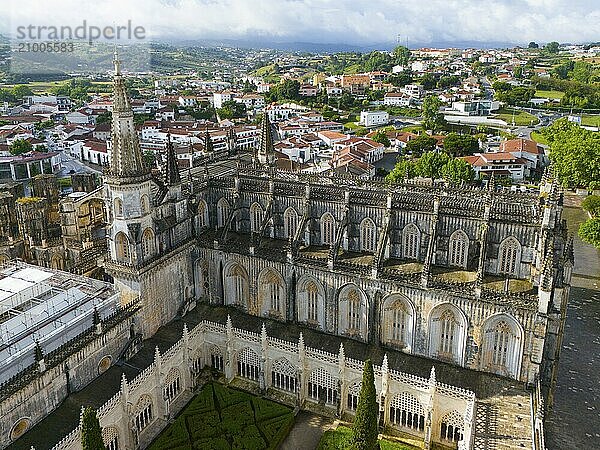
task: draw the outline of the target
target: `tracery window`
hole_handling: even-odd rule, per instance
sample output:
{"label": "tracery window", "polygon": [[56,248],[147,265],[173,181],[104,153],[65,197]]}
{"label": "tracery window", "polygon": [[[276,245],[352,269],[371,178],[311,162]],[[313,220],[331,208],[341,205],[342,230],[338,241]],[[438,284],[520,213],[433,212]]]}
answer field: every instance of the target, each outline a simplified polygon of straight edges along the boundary
{"label": "tracery window", "polygon": [[290,392],[297,392],[297,385],[296,368],[284,357],[273,362],[271,376],[272,374],[272,385],[279,389],[281,389]]}
{"label": "tracery window", "polygon": [[454,315],[451,310],[446,310],[440,317],[440,327],[441,332],[440,335],[439,348],[438,350],[440,354],[452,354],[454,346],[456,324],[456,320]]}
{"label": "tracery window", "polygon": [[223,197],[218,201],[217,206],[217,225],[219,229],[225,226],[230,214],[230,206],[227,200]]}
{"label": "tracery window", "polygon": [[449,243],[449,265],[454,266],[466,268],[467,264],[469,241],[468,236],[461,230],[457,230],[451,235]]}
{"label": "tracery window", "polygon": [[347,408],[352,411],[356,411],[358,404],[358,400],[362,384],[360,381],[358,381],[349,386],[348,390],[347,399]]}
{"label": "tracery window", "polygon": [[141,213],[143,215],[148,214],[150,210],[150,204],[148,196],[144,194],[140,197],[140,201]]}
{"label": "tracery window", "polygon": [[290,207],[285,210],[284,215],[284,232],[286,240],[295,237],[298,225],[298,216],[296,211],[291,207]]}
{"label": "tracery window", "polygon": [[175,368],[172,368],[167,375],[165,379],[165,385],[164,389],[163,396],[166,401],[171,402],[180,394],[181,390],[181,379],[179,371]]}
{"label": "tracery window", "polygon": [[442,440],[452,441],[457,442],[463,439],[463,434],[464,420],[462,416],[456,411],[452,411],[445,415],[442,419],[440,427],[440,436]]}
{"label": "tracery window", "polygon": [[208,208],[206,203],[204,200],[200,200],[198,204],[198,222],[199,228],[203,228],[208,226]]}
{"label": "tracery window", "polygon": [[310,375],[308,383],[308,394],[311,399],[328,404],[333,405],[337,404],[338,394],[339,396],[337,380],[332,377],[327,371],[321,368],[316,368]]}
{"label": "tracery window", "polygon": [[250,224],[251,232],[255,233],[259,232],[263,219],[263,210],[261,206],[257,203],[252,203],[250,210]]}
{"label": "tracery window", "polygon": [[245,348],[239,353],[237,362],[238,368],[238,375],[251,380],[258,381],[259,377],[260,369],[260,360],[257,354],[253,350],[249,348]]}
{"label": "tracery window", "polygon": [[134,423],[137,431],[140,432],[144,430],[153,420],[153,413],[152,402],[150,396],[145,395],[141,397],[136,406],[136,411],[138,411],[135,415]]}
{"label": "tracery window", "polygon": [[348,326],[349,330],[356,331],[361,329],[361,300],[360,295],[355,289],[351,289],[347,294],[348,306]]}
{"label": "tracery window", "polygon": [[403,257],[407,259],[418,259],[420,235],[418,228],[415,224],[408,224],[404,229],[402,233],[402,239]]}
{"label": "tracery window", "polygon": [[130,262],[130,253],[129,240],[123,232],[116,233],[115,239],[116,255],[118,260],[122,262]]}
{"label": "tracery window", "polygon": [[325,213],[321,219],[321,229],[322,245],[332,245],[335,241],[335,220],[330,213]]}
{"label": "tracery window", "polygon": [[318,313],[319,293],[318,288],[315,283],[311,281],[307,284],[306,288],[308,304],[307,307],[308,311],[308,320],[314,322],[318,322]]}
{"label": "tracery window", "polygon": [[390,403],[390,421],[396,426],[408,428],[419,431],[424,431],[425,421],[425,411],[418,399],[408,392],[404,392],[395,395]]}
{"label": "tracery window", "polygon": [[214,345],[211,349],[210,353],[211,361],[211,367],[221,372],[225,371],[224,370],[224,360],[222,352],[220,348]]}
{"label": "tracery window", "polygon": [[114,213],[117,218],[123,217],[123,203],[121,199],[117,197],[117,198],[114,199]]}
{"label": "tracery window", "polygon": [[149,228],[143,231],[142,240],[142,247],[144,258],[148,258],[155,253],[155,240],[153,231]]}
{"label": "tracery window", "polygon": [[118,429],[115,427],[107,427],[102,430],[102,435],[103,441],[107,450],[119,450],[118,439]]}
{"label": "tracery window", "polygon": [[500,244],[499,253],[499,271],[501,274],[512,275],[517,275],[517,267],[518,259],[520,256],[521,247],[519,242],[513,237],[509,237]]}
{"label": "tracery window", "polygon": [[370,218],[366,218],[361,222],[360,231],[360,237],[361,251],[371,252],[375,252],[377,244],[376,239],[376,225]]}

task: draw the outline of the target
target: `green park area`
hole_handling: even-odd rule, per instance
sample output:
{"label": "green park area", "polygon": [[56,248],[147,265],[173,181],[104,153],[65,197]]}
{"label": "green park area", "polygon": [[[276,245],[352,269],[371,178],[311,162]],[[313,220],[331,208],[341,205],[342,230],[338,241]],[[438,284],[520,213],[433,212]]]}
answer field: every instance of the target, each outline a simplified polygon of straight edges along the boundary
{"label": "green park area", "polygon": [[558,99],[562,99],[562,97],[566,94],[563,92],[552,90],[537,90],[535,93],[534,97],[539,98]]}
{"label": "green park area", "polygon": [[275,449],[288,434],[294,423],[294,416],[292,408],[214,383],[208,383],[202,390],[187,406],[176,419],[150,446],[149,450],[170,450],[199,449],[224,450],[252,450]]}
{"label": "green park area", "polygon": [[584,126],[596,127],[600,127],[600,115],[596,115],[584,114],[581,117],[581,124]]}
{"label": "green park area", "polygon": [[[339,426],[335,429],[326,431],[320,441],[317,450],[341,450],[351,448],[352,429],[344,426]],[[411,444],[384,439],[378,441],[380,450],[418,450],[422,447],[412,446]]]}
{"label": "green park area", "polygon": [[514,121],[514,125],[519,126],[525,126],[534,125],[538,123],[539,119],[535,116],[525,111],[512,108],[500,108],[497,112],[493,118],[499,119],[505,121],[509,125],[513,125],[513,119]]}

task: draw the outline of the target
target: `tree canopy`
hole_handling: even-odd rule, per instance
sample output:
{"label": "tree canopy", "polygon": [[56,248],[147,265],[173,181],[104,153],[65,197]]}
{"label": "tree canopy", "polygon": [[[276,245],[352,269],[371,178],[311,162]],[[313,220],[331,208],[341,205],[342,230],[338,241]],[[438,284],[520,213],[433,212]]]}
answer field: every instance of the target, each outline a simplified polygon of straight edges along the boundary
{"label": "tree canopy", "polygon": [[364,364],[362,381],[355,418],[354,419],[352,430],[351,447],[354,450],[371,450],[379,448],[377,437],[378,437],[378,411],[375,385],[373,367],[370,359],[367,359]]}
{"label": "tree canopy", "polygon": [[33,148],[32,144],[28,141],[24,139],[15,139],[9,147],[9,151],[12,155],[17,156],[27,153],[32,152]]}
{"label": "tree canopy", "polygon": [[218,109],[217,111],[221,119],[225,119],[242,118],[246,117],[246,107],[243,103],[231,100],[222,103],[222,108]]}
{"label": "tree canopy", "polygon": [[442,105],[441,100],[437,96],[431,95],[424,99],[422,106],[422,123],[423,127],[427,130],[431,130],[436,131],[443,127],[446,123],[442,113],[439,111]]}
{"label": "tree canopy", "polygon": [[421,155],[426,152],[435,150],[437,143],[436,139],[426,134],[423,134],[408,141],[405,148],[405,152],[412,155],[417,157]]}
{"label": "tree canopy", "polygon": [[430,151],[423,154],[419,159],[416,166],[416,170],[418,175],[425,178],[430,178],[434,180],[441,177],[443,167],[448,162],[450,158],[447,153],[434,151]]}
{"label": "tree canopy", "polygon": [[90,407],[86,407],[83,412],[81,435],[81,440],[82,450],[106,450],[102,436],[102,430],[98,419],[96,415],[96,411]]}
{"label": "tree canopy", "polygon": [[475,174],[473,167],[465,160],[458,158],[451,158],[441,169],[441,174],[444,179],[449,182],[454,183],[469,182],[473,181]]}
{"label": "tree canopy", "polygon": [[471,155],[479,150],[479,143],[477,139],[470,135],[460,135],[456,133],[449,133],[444,140],[444,150],[448,153],[454,156],[464,156]]}
{"label": "tree canopy", "polygon": [[393,170],[386,176],[386,180],[393,183],[397,183],[400,182],[406,178],[411,179],[417,175],[416,170],[416,165],[415,161],[402,157],[398,159],[398,160]]}
{"label": "tree canopy", "polygon": [[600,249],[600,217],[596,217],[588,220],[580,225],[578,233],[580,237],[583,241],[588,243]]}
{"label": "tree canopy", "polygon": [[583,200],[582,204],[582,208],[593,216],[600,216],[600,196],[596,195],[590,195]]}
{"label": "tree canopy", "polygon": [[384,145],[386,147],[390,147],[391,143],[389,139],[383,130],[379,130],[377,131],[376,131],[372,138],[372,140],[379,143]]}
{"label": "tree canopy", "polygon": [[555,122],[549,127],[543,129],[542,133],[550,144],[549,157],[562,184],[567,187],[583,187],[590,188],[600,180],[600,134],[580,127],[572,122],[563,119]]}

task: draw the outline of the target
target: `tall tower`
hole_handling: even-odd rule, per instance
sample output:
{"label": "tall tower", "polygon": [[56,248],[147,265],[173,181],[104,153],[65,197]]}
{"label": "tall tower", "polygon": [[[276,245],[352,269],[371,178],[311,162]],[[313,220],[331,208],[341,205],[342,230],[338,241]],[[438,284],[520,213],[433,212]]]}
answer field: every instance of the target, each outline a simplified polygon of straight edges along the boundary
{"label": "tall tower", "polygon": [[114,66],[115,70],[113,84],[114,92],[112,118],[112,145],[109,155],[109,167],[105,174],[105,192],[107,215],[110,226],[108,232],[110,261],[107,265],[107,271],[113,276],[116,286],[123,292],[122,301],[127,302],[140,294],[138,270],[156,249],[155,234],[152,216],[152,179],[150,171],[145,163],[134,126],[133,114],[120,69],[120,62],[115,52]]}
{"label": "tall tower", "polygon": [[262,120],[261,129],[260,142],[258,152],[258,160],[261,164],[265,164],[269,166],[275,166],[275,157],[272,134],[271,125],[268,114],[265,113]]}

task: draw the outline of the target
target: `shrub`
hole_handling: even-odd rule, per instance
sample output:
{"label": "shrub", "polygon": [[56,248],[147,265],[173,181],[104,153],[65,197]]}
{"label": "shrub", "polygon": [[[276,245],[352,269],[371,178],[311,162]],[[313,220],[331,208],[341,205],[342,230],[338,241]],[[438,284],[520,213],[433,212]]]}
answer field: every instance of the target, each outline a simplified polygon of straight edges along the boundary
{"label": "shrub", "polygon": [[596,195],[590,195],[583,200],[582,204],[582,208],[593,216],[597,216],[600,215],[600,196]]}
{"label": "shrub", "polygon": [[252,404],[254,408],[254,413],[256,422],[259,422],[286,414],[292,410],[290,408],[280,404],[260,398],[252,398]]}

